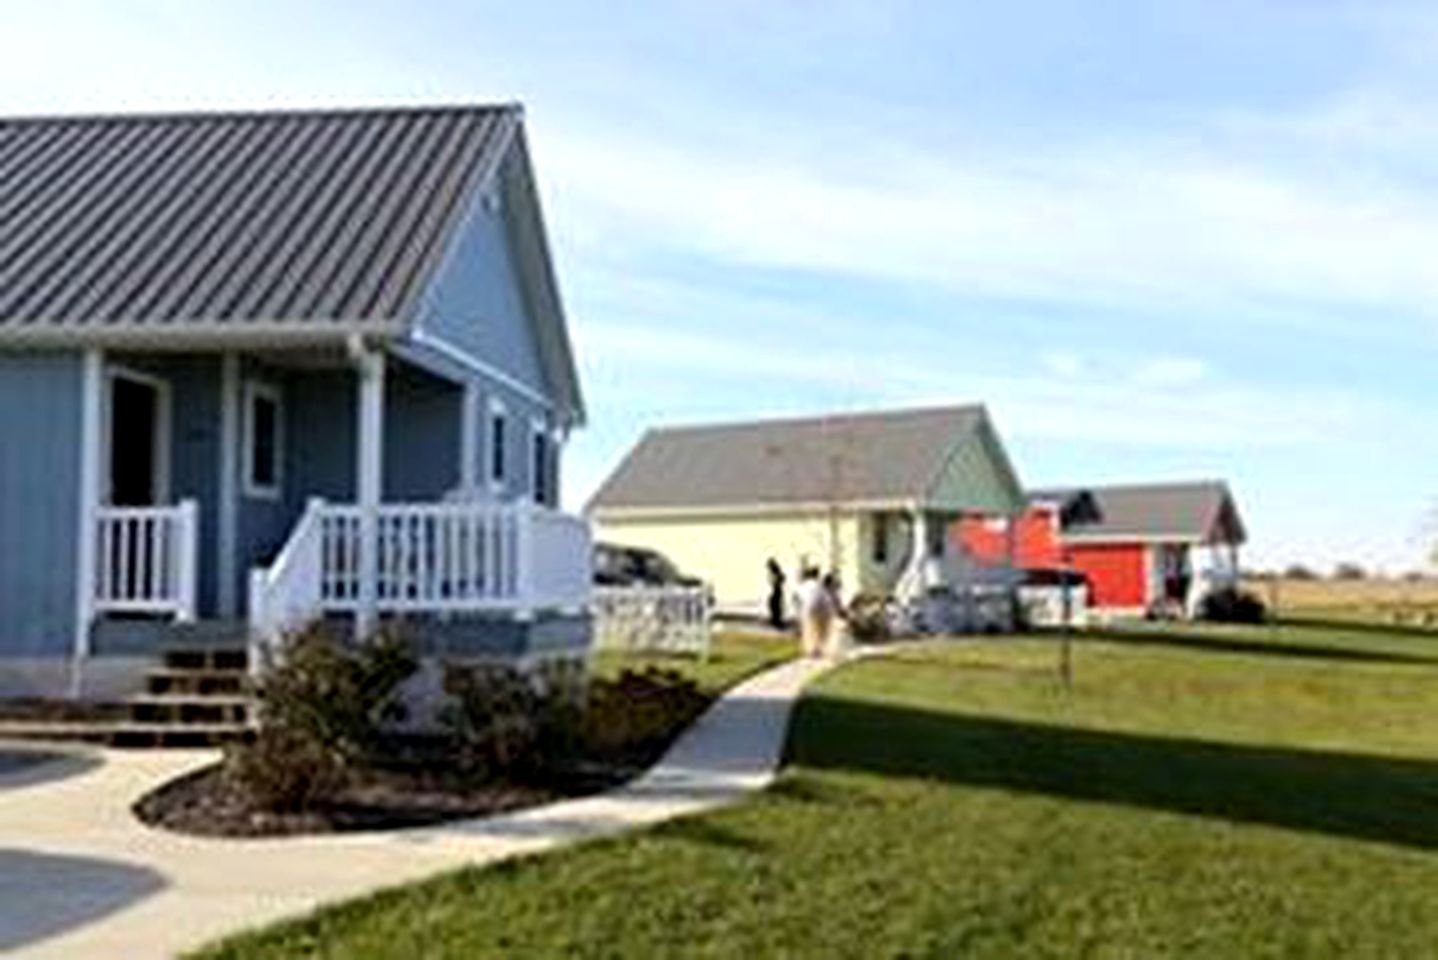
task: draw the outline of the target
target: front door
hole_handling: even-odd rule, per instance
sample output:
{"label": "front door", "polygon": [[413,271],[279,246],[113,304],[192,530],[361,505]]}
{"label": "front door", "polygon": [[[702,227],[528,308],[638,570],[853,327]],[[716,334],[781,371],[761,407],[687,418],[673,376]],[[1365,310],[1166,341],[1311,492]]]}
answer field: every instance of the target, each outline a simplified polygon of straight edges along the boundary
{"label": "front door", "polygon": [[162,382],[118,372],[111,375],[108,432],[108,502],[115,506],[149,506],[162,504],[168,496],[166,471],[167,413]]}

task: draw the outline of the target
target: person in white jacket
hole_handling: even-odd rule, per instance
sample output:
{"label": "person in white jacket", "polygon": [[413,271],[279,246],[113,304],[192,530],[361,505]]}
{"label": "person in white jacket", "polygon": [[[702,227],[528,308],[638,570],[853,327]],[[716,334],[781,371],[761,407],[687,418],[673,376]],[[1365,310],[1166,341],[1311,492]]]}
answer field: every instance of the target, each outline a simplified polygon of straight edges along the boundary
{"label": "person in white jacket", "polygon": [[818,568],[808,566],[803,569],[796,594],[801,626],[801,650],[805,657],[819,657],[825,653],[834,610],[831,595],[820,579]]}

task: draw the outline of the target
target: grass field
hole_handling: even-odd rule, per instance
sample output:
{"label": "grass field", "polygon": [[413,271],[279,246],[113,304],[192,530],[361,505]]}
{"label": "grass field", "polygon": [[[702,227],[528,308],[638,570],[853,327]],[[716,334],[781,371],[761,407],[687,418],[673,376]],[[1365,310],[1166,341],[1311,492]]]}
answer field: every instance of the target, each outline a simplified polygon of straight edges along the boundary
{"label": "grass field", "polygon": [[592,675],[611,678],[626,668],[641,669],[652,666],[676,670],[695,679],[701,688],[711,693],[718,693],[751,675],[796,656],[799,652],[797,639],[741,630],[720,630],[714,634],[708,656],[703,659],[686,656],[626,653],[614,651],[602,651],[596,654],[591,662]]}
{"label": "grass field", "polygon": [[1058,686],[1051,639],[989,640],[934,645],[842,668],[822,681],[800,705],[790,740],[791,768],[771,792],[728,811],[485,871],[468,871],[347,905],[215,948],[207,958],[736,957],[1433,957],[1438,939],[1438,639],[1410,634],[1283,627],[1248,629],[1134,629],[1078,643],[1075,689]]}
{"label": "grass field", "polygon": [[1266,581],[1247,581],[1245,587],[1264,599],[1283,618],[1369,622],[1382,624],[1430,626],[1438,631],[1438,579],[1407,581],[1396,579],[1369,579],[1348,581],[1279,579]]}

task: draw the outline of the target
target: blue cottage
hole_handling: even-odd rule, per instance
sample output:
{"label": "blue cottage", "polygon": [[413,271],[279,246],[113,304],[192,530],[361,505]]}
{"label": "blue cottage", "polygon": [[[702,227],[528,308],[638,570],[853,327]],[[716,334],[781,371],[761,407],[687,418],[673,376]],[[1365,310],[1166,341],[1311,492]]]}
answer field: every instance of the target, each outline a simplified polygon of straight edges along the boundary
{"label": "blue cottage", "polygon": [[501,105],[0,119],[0,695],[125,696],[175,637],[246,637],[252,651],[317,616],[351,620],[362,630],[386,618],[405,618],[421,642],[447,655],[528,659],[581,655],[588,642],[589,534],[583,521],[558,511],[561,452],[585,413],[534,184],[521,107]]}

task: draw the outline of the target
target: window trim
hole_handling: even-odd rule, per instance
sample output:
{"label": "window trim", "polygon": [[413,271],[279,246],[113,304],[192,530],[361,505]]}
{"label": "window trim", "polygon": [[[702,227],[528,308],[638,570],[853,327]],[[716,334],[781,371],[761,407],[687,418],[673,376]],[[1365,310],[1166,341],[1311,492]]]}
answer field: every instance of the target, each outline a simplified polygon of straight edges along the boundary
{"label": "window trim", "polygon": [[[254,379],[246,379],[242,391],[241,471],[242,493],[246,498],[275,501],[281,498],[284,482],[285,431],[284,427],[285,411],[283,392],[279,386],[273,383]],[[275,409],[273,483],[259,483],[253,474],[256,466],[255,448],[256,432],[255,402],[261,399],[268,400]]]}
{"label": "window trim", "polygon": [[551,499],[549,468],[552,442],[548,428],[541,418],[531,418],[529,457],[531,474],[530,497],[534,503],[544,506],[550,505]]}
{"label": "window trim", "polygon": [[[497,397],[491,397],[487,406],[485,440],[485,481],[489,488],[496,493],[504,491],[507,486],[510,474],[509,463],[508,409],[502,400]],[[497,431],[496,425],[504,425]],[[500,442],[496,448],[496,438]]]}
{"label": "window trim", "polygon": [[890,558],[889,545],[891,518],[887,513],[877,512],[873,514],[870,553],[871,562],[881,566],[887,566]]}
{"label": "window trim", "polygon": [[931,513],[926,517],[926,536],[928,541],[925,545],[925,556],[929,559],[941,560],[948,556],[948,525],[943,514]]}

